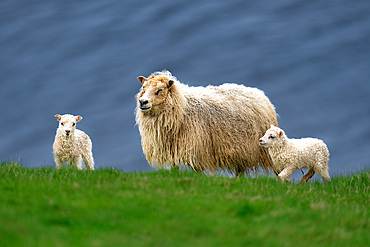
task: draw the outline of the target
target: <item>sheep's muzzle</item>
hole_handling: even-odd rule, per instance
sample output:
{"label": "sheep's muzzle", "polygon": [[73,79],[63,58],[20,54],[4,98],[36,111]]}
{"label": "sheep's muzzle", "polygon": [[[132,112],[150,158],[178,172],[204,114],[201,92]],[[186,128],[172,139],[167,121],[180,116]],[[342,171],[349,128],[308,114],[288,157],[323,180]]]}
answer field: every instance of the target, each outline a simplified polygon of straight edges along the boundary
{"label": "sheep's muzzle", "polygon": [[139,101],[140,105],[139,107],[141,111],[145,112],[146,111],[150,110],[151,108],[149,101],[144,99],[140,99]]}

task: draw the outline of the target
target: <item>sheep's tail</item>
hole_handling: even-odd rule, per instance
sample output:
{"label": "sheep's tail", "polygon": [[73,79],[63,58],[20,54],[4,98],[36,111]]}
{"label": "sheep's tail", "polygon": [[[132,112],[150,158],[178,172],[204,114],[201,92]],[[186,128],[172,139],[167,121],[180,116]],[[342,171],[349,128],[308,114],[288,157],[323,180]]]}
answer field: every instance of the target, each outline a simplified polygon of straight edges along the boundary
{"label": "sheep's tail", "polygon": [[302,183],[306,183],[315,173],[314,169],[312,168],[310,168],[308,172],[302,177],[301,182]]}

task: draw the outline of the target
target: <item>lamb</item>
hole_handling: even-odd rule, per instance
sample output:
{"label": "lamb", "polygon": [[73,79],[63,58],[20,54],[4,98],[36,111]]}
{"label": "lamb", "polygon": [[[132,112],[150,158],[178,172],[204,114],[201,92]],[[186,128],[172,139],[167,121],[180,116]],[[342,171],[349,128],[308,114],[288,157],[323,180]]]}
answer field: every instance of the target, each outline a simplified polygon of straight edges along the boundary
{"label": "lamb", "polygon": [[224,84],[220,86],[190,87],[180,82],[167,70],[155,72],[147,78],[141,76],[137,77],[142,86],[141,90],[137,95],[136,119],[141,137],[142,148],[148,162],[152,166],[161,168],[166,167],[179,167],[184,164],[196,171],[214,174],[220,169],[238,175],[242,175],[251,171],[257,171],[261,168],[266,171],[272,166],[272,162],[266,150],[258,145],[258,139],[269,127],[271,123],[277,125],[276,111],[274,107],[262,91],[258,89],[235,84]]}
{"label": "lamb", "polygon": [[285,133],[281,128],[271,125],[270,129],[268,129],[263,137],[259,139],[260,146],[267,148],[273,162],[274,169],[279,173],[278,178],[283,181],[290,181],[290,177],[296,169],[309,168],[309,170],[305,176],[301,179],[301,183],[305,183],[316,173],[322,177],[324,184],[330,181],[328,169],[329,152],[325,143],[321,140],[314,138],[291,139],[287,137]]}
{"label": "lamb", "polygon": [[92,144],[91,140],[87,134],[80,130],[76,129],[76,122],[80,121],[83,118],[80,116],[75,116],[68,114],[62,116],[58,114],[54,116],[59,122],[59,127],[58,127],[53,145],[53,149],[54,159],[56,164],[56,168],[60,169],[64,162],[68,162],[72,166],[77,167],[77,169],[82,169],[82,161],[84,161],[86,168],[89,169],[94,170],[94,161],[92,153]]}

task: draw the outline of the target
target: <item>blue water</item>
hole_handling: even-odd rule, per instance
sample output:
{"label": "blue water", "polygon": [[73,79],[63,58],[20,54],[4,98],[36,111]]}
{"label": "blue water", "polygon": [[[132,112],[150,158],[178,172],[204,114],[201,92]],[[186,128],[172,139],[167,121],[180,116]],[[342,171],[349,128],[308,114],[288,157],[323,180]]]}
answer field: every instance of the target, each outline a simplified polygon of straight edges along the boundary
{"label": "blue water", "polygon": [[134,119],[135,95],[141,86],[136,77],[140,75],[148,76],[152,71],[168,69],[181,81],[190,85],[216,85],[226,82],[234,82],[263,89],[276,107],[280,124],[289,137],[298,138],[308,136],[322,138],[327,144],[331,153],[329,166],[331,174],[342,174],[370,167],[370,1],[310,1],[292,0],[270,1],[100,1],[27,1],[1,0],[0,8],[0,160],[14,159],[28,166],[53,165],[52,144],[58,122],[53,116],[57,113],[81,114],[84,118],[77,126],[92,137],[94,156],[97,168],[112,167],[126,171],[143,171],[151,170],[142,153],[139,133]]}

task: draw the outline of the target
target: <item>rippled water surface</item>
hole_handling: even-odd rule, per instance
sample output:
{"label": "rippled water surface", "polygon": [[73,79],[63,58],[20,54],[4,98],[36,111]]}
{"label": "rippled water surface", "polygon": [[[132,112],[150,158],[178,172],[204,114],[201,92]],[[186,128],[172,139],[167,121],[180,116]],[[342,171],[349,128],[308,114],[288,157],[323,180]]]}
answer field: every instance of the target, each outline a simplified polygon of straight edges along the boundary
{"label": "rippled water surface", "polygon": [[330,174],[346,173],[369,167],[370,137],[370,1],[300,1],[296,0],[274,1],[105,1],[24,1],[2,0],[0,6],[0,160],[15,159],[28,166],[54,165],[51,148],[58,122],[53,116],[57,113],[81,114],[84,118],[77,126],[88,133],[93,141],[93,149],[97,168],[112,167],[126,171],[142,171],[150,169],[142,153],[139,133],[134,119],[135,95],[141,86],[136,77],[140,75],[148,76],[152,71],[168,69],[182,82],[193,86],[234,82],[263,89],[276,107],[280,124],[288,136],[297,138],[307,136],[318,137],[326,142],[330,150]]}

